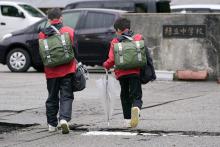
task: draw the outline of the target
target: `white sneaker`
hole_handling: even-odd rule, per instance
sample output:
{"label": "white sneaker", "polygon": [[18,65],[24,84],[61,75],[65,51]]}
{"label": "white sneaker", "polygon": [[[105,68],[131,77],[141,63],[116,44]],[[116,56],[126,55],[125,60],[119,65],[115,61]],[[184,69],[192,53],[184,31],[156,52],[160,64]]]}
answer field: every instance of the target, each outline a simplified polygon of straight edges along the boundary
{"label": "white sneaker", "polygon": [[62,134],[68,134],[69,132],[69,126],[66,120],[60,120],[61,130],[62,128]]}
{"label": "white sneaker", "polygon": [[131,119],[124,119],[124,125],[123,123],[124,128],[130,128],[131,126],[130,122],[131,124]]}
{"label": "white sneaker", "polygon": [[131,112],[131,127],[134,128],[138,125],[139,121],[140,109],[137,107],[132,107]]}
{"label": "white sneaker", "polygon": [[51,132],[55,132],[59,129],[58,128],[48,124],[48,131]]}

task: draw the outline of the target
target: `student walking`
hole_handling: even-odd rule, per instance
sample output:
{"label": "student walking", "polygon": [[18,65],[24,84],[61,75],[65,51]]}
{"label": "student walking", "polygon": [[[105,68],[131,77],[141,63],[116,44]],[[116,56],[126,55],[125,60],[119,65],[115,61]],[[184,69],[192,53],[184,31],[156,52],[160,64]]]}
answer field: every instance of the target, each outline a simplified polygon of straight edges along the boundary
{"label": "student walking", "polygon": [[[125,124],[127,127],[131,127],[133,128],[137,126],[139,122],[139,118],[140,112],[142,105],[142,91],[140,79],[139,74],[140,76],[140,67],[136,67],[125,69],[121,69],[116,67],[114,71],[116,76],[120,83],[121,91],[120,95],[123,112],[123,115],[125,120]],[[103,66],[108,70],[115,65],[116,61],[115,60],[116,53],[115,55],[115,47],[119,45],[119,53],[120,51],[120,47],[122,51],[122,49],[123,45],[119,44],[121,42],[125,42],[129,40],[138,41],[136,42],[143,40],[142,35],[140,34],[134,34],[130,29],[130,20],[129,20],[125,18],[120,18],[115,22],[114,27],[115,28],[117,37],[112,40],[111,43],[108,59],[103,63]],[[118,53],[120,57],[119,58],[118,60],[122,60],[126,58],[125,56],[123,57]],[[123,50],[122,52],[123,55]]]}
{"label": "student walking", "polygon": [[[69,125],[68,123],[71,119],[72,107],[72,103],[74,98],[73,91],[73,81],[72,79],[76,70],[76,64],[75,60],[71,56],[73,54],[68,54],[67,57],[71,57],[68,62],[60,65],[54,66],[49,66],[45,65],[44,70],[46,78],[47,83],[48,97],[46,101],[46,112],[48,127],[49,132],[57,131],[58,119],[61,125],[62,133],[65,134],[69,133]],[[74,38],[74,31],[71,27],[63,26],[62,21],[62,15],[61,10],[57,8],[54,8],[49,10],[47,15],[50,26],[46,28],[39,33],[39,42],[41,50],[45,50],[45,59],[41,59],[44,61],[46,59],[48,64],[53,62],[52,55],[52,51],[50,55],[46,51],[50,50],[50,44],[49,37],[59,34],[61,35],[61,41],[54,41],[54,43],[64,43],[60,45],[68,48],[63,48],[61,49],[69,49],[69,51],[63,53],[67,53],[71,52],[73,44]],[[66,33],[70,34],[66,36],[62,37],[62,34]],[[56,117],[59,111],[59,118]],[[59,60],[63,57],[58,56]],[[70,42],[68,47],[68,41]],[[53,37],[55,38],[59,36]]]}

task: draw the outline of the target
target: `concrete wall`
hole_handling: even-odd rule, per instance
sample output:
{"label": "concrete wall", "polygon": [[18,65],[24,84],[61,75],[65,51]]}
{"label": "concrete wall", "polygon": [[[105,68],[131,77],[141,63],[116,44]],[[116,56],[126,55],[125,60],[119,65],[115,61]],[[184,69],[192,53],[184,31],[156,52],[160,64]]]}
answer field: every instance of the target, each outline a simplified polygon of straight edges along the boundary
{"label": "concrete wall", "polygon": [[[197,71],[198,70],[208,70],[210,77],[215,77],[220,74],[218,72],[219,67],[218,63],[218,59],[220,55],[220,14],[127,14],[124,16],[131,20],[132,24],[131,28],[136,33],[140,33],[144,36],[146,43],[149,48],[154,60],[155,67],[159,70],[170,70],[174,71],[179,70],[184,70],[188,69]],[[163,25],[206,25],[207,30],[207,34],[205,38],[198,38],[180,39],[176,38],[168,39],[163,37],[162,31]]]}
{"label": "concrete wall", "polygon": [[220,0],[171,0],[171,5],[188,4],[220,4]]}

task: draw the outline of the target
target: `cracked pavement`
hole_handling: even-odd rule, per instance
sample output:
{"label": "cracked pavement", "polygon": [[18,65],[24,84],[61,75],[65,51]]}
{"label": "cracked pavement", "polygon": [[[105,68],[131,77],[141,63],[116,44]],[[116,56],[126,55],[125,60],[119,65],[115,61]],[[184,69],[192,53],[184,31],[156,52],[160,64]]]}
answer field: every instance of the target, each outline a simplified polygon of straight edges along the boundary
{"label": "cracked pavement", "polygon": [[[175,81],[156,81],[143,86],[143,108],[141,112],[141,120],[139,126],[135,129],[129,129],[123,128],[122,112],[119,98],[115,97],[115,101],[113,115],[108,127],[105,120],[105,116],[102,99],[99,95],[99,90],[95,85],[95,80],[105,74],[90,73],[90,79],[87,84],[87,89],[81,92],[75,93],[75,99],[73,103],[73,108],[70,134],[66,135],[62,135],[60,131],[53,133],[48,133],[47,129],[45,113],[45,102],[47,95],[45,78],[43,73],[38,73],[30,69],[28,73],[12,73],[4,66],[0,65],[0,147],[36,147],[48,147],[53,146],[57,147],[68,146],[93,147],[110,147],[119,146],[126,147],[130,146],[169,147],[220,147],[220,85],[213,81],[193,82]],[[110,135],[95,135],[87,136],[82,134],[93,131],[106,132],[123,132],[136,133],[136,136]]]}

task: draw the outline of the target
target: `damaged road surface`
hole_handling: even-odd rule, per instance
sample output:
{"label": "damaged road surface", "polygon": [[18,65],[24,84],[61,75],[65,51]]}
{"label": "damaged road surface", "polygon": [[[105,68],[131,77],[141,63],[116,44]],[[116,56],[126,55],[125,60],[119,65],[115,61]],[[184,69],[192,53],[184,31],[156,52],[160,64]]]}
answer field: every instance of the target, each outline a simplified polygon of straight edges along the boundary
{"label": "damaged road surface", "polygon": [[105,74],[100,74],[90,73],[90,78],[84,91],[80,92],[74,93],[74,98],[71,124],[70,127],[71,130],[69,134],[63,135],[60,130],[53,133],[48,133],[45,112],[45,103],[47,96],[46,83],[45,78],[43,73],[38,73],[32,70],[26,73],[10,73],[7,69],[0,66],[0,123],[0,147],[67,147],[71,146],[82,147],[164,147],[219,147],[220,143],[220,86],[214,82],[195,82],[161,81],[157,81],[142,86],[143,90],[143,107],[141,114],[140,122],[137,128],[133,129],[124,128],[123,123],[123,118],[120,98],[116,96],[111,99],[114,101],[114,110],[112,116],[109,127],[105,119],[105,114],[103,106],[103,97],[99,97],[99,88],[97,90],[95,81]]}
{"label": "damaged road surface", "polygon": [[71,129],[70,134],[66,135],[61,134],[61,130],[53,133],[49,133],[46,129],[38,126],[17,132],[9,133],[11,134],[0,135],[0,140],[1,146],[6,147],[26,147],[31,146],[35,147],[44,146],[48,147],[59,146],[77,146],[94,147],[101,146],[112,147],[116,146],[129,147],[138,146],[161,147],[159,146],[168,147],[174,147],[178,146],[183,147],[189,146],[208,147],[218,147],[219,143],[220,132],[195,132],[173,131],[161,131],[157,130],[151,131],[145,130],[114,128],[90,128],[93,126],[85,125],[79,125],[74,124],[69,128]]}
{"label": "damaged road surface", "polygon": [[13,131],[19,131],[19,130],[27,128],[28,127],[35,126],[38,124],[18,124],[10,123],[0,122],[0,134],[7,133]]}

